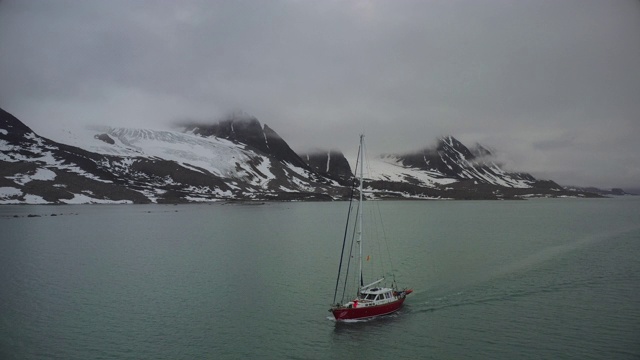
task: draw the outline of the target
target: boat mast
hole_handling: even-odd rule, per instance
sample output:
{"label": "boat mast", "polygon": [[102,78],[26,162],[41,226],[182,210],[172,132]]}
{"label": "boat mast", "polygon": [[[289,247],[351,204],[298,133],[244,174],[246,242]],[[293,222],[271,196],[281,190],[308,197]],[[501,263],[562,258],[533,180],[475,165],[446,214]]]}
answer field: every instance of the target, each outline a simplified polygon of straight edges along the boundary
{"label": "boat mast", "polygon": [[[364,151],[363,147],[364,143],[364,134],[360,134],[360,172],[359,195],[359,229],[358,233],[359,253],[359,263],[360,283],[360,287],[364,286],[363,281],[362,267],[363,253],[362,239],[363,223],[363,192],[364,156]],[[360,293],[360,290],[357,291]]]}

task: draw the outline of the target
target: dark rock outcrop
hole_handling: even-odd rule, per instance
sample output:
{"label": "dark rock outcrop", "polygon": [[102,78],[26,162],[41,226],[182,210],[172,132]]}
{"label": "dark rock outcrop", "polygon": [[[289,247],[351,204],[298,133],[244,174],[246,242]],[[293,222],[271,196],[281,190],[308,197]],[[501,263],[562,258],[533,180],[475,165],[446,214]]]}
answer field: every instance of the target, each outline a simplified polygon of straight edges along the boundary
{"label": "dark rock outcrop", "polygon": [[335,150],[329,151],[318,151],[302,154],[300,156],[313,170],[320,174],[338,182],[339,183],[345,185],[352,184],[350,182],[354,175],[348,161],[342,152]]}
{"label": "dark rock outcrop", "polygon": [[93,137],[104,142],[111,145],[115,144],[115,142],[108,134],[104,134],[98,134]]}

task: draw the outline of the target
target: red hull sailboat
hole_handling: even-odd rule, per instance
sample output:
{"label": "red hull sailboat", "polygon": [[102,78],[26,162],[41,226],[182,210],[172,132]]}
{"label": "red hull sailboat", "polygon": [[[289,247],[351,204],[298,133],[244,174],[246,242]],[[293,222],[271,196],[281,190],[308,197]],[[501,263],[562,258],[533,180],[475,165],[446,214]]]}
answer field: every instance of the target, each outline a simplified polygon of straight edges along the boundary
{"label": "red hull sailboat", "polygon": [[[407,295],[411,293],[411,289],[404,290],[399,293],[390,288],[373,288],[363,293],[365,299],[359,299],[360,296],[344,305],[337,306],[333,306],[331,310],[336,320],[342,320],[363,319],[386,315],[393,313],[400,309]],[[365,297],[376,293],[380,296],[380,300],[368,300]]]}
{"label": "red hull sailboat", "polygon": [[[346,303],[336,302],[339,284],[344,284],[342,296],[343,301],[347,291],[348,277],[353,248],[353,241],[345,260],[345,252],[349,222],[348,217],[343,244],[334,297],[334,302],[330,310],[337,321],[370,318],[391,314],[399,310],[403,304],[407,295],[412,293],[412,289],[398,289],[394,278],[390,287],[384,286],[385,276],[383,275],[377,280],[367,285],[363,285],[363,211],[362,207],[363,201],[363,181],[364,174],[362,165],[364,158],[364,136],[361,134],[358,161],[355,169],[360,169],[359,184],[358,221],[359,225],[357,242],[358,252],[358,267],[357,278],[358,284],[355,297]],[[343,280],[342,268],[344,264],[346,268]],[[349,215],[351,212],[351,201],[350,203]]]}

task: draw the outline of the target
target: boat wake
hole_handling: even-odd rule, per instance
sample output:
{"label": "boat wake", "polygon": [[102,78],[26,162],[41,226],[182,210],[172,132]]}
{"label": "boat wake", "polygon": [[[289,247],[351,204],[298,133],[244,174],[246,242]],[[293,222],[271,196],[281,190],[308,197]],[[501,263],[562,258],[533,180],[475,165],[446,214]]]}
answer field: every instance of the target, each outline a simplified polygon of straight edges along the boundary
{"label": "boat wake", "polygon": [[366,323],[376,318],[370,318],[352,319],[348,319],[338,320],[334,318],[336,317],[331,316],[327,316],[327,319],[332,321],[336,323]]}
{"label": "boat wake", "polygon": [[628,233],[640,230],[640,226],[634,225],[621,228],[610,229],[579,238],[573,240],[565,243],[547,247],[539,250],[525,258],[501,267],[500,271],[496,272],[491,276],[500,276],[505,275],[519,271],[529,269],[541,263],[552,260],[558,257],[581,249],[587,246],[605,241],[609,241]]}
{"label": "boat wake", "polygon": [[409,313],[427,313],[465,306],[474,306],[497,303],[509,302],[528,297],[554,293],[584,289],[588,289],[602,285],[602,281],[592,279],[576,280],[572,280],[550,284],[542,284],[534,288],[513,289],[512,287],[504,286],[497,287],[490,283],[486,283],[480,286],[475,287],[466,292],[457,292],[453,294],[442,296],[421,302],[415,300],[412,304],[405,307],[405,311]]}
{"label": "boat wake", "polygon": [[345,319],[337,320],[332,316],[327,316],[326,319],[330,320],[335,323],[340,324],[348,324],[367,323],[375,321],[378,321],[386,319],[395,318],[399,317],[401,315],[401,311],[397,311],[393,313],[380,316],[371,317],[365,318],[349,319]]}
{"label": "boat wake", "polygon": [[[425,313],[439,311],[457,307],[499,303],[534,296],[582,289],[586,290],[602,286],[611,279],[601,271],[597,274],[580,273],[585,276],[574,276],[567,278],[561,275],[565,272],[549,261],[578,252],[588,246],[608,241],[612,241],[626,234],[640,230],[639,226],[635,225],[630,227],[620,228],[599,233],[576,239],[572,242],[543,249],[525,258],[506,265],[497,272],[491,272],[480,279],[476,278],[473,284],[468,284],[464,291],[459,291],[429,299],[426,292],[413,293],[415,301],[405,307],[405,312],[416,313]],[[539,274],[546,271],[550,275],[543,281],[538,281],[539,277],[533,273]],[[520,285],[524,283],[530,284],[526,287]]]}

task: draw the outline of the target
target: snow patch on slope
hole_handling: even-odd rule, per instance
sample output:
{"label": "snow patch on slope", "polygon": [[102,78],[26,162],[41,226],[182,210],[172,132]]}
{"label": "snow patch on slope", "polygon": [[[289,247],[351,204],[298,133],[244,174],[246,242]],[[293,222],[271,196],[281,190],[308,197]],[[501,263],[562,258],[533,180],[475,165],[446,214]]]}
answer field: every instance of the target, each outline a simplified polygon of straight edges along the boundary
{"label": "snow patch on slope", "polygon": [[18,204],[23,202],[19,199],[23,194],[21,190],[17,188],[13,187],[0,187],[0,204]]}
{"label": "snow patch on slope", "polygon": [[62,199],[59,201],[69,204],[132,204],[133,202],[129,200],[122,200],[118,201],[112,200],[97,199],[83,194],[73,194],[75,198],[69,199]]}
{"label": "snow patch on slope", "polygon": [[55,179],[56,175],[53,171],[45,168],[38,168],[34,174],[18,174],[12,177],[7,177],[7,179],[12,179],[16,183],[20,185],[24,185],[34,180],[51,181]]}
{"label": "snow patch on slope", "polygon": [[420,169],[403,166],[395,156],[385,156],[371,159],[365,169],[365,178],[376,180],[380,180],[402,182],[412,179],[423,183],[427,186],[445,185],[457,182],[457,179],[447,178],[436,172],[432,172]]}
{"label": "snow patch on slope", "polygon": [[[235,143],[229,140],[213,137],[203,137],[189,133],[140,129],[97,127],[83,129],[84,133],[78,136],[67,131],[66,138],[57,140],[95,153],[133,158],[162,159],[175,162],[188,169],[200,172],[204,170],[214,175],[224,178],[235,178],[254,177],[260,186],[264,186],[275,177],[270,170],[271,164],[268,158],[247,150],[244,145]],[[114,144],[110,144],[97,138],[101,134],[106,134],[114,140]],[[256,168],[263,176],[247,165],[252,160],[259,164]],[[126,167],[132,164],[123,162],[117,166]]]}
{"label": "snow patch on slope", "polygon": [[43,198],[37,195],[28,194],[24,196],[24,203],[29,204],[39,205],[44,204],[51,204]]}

